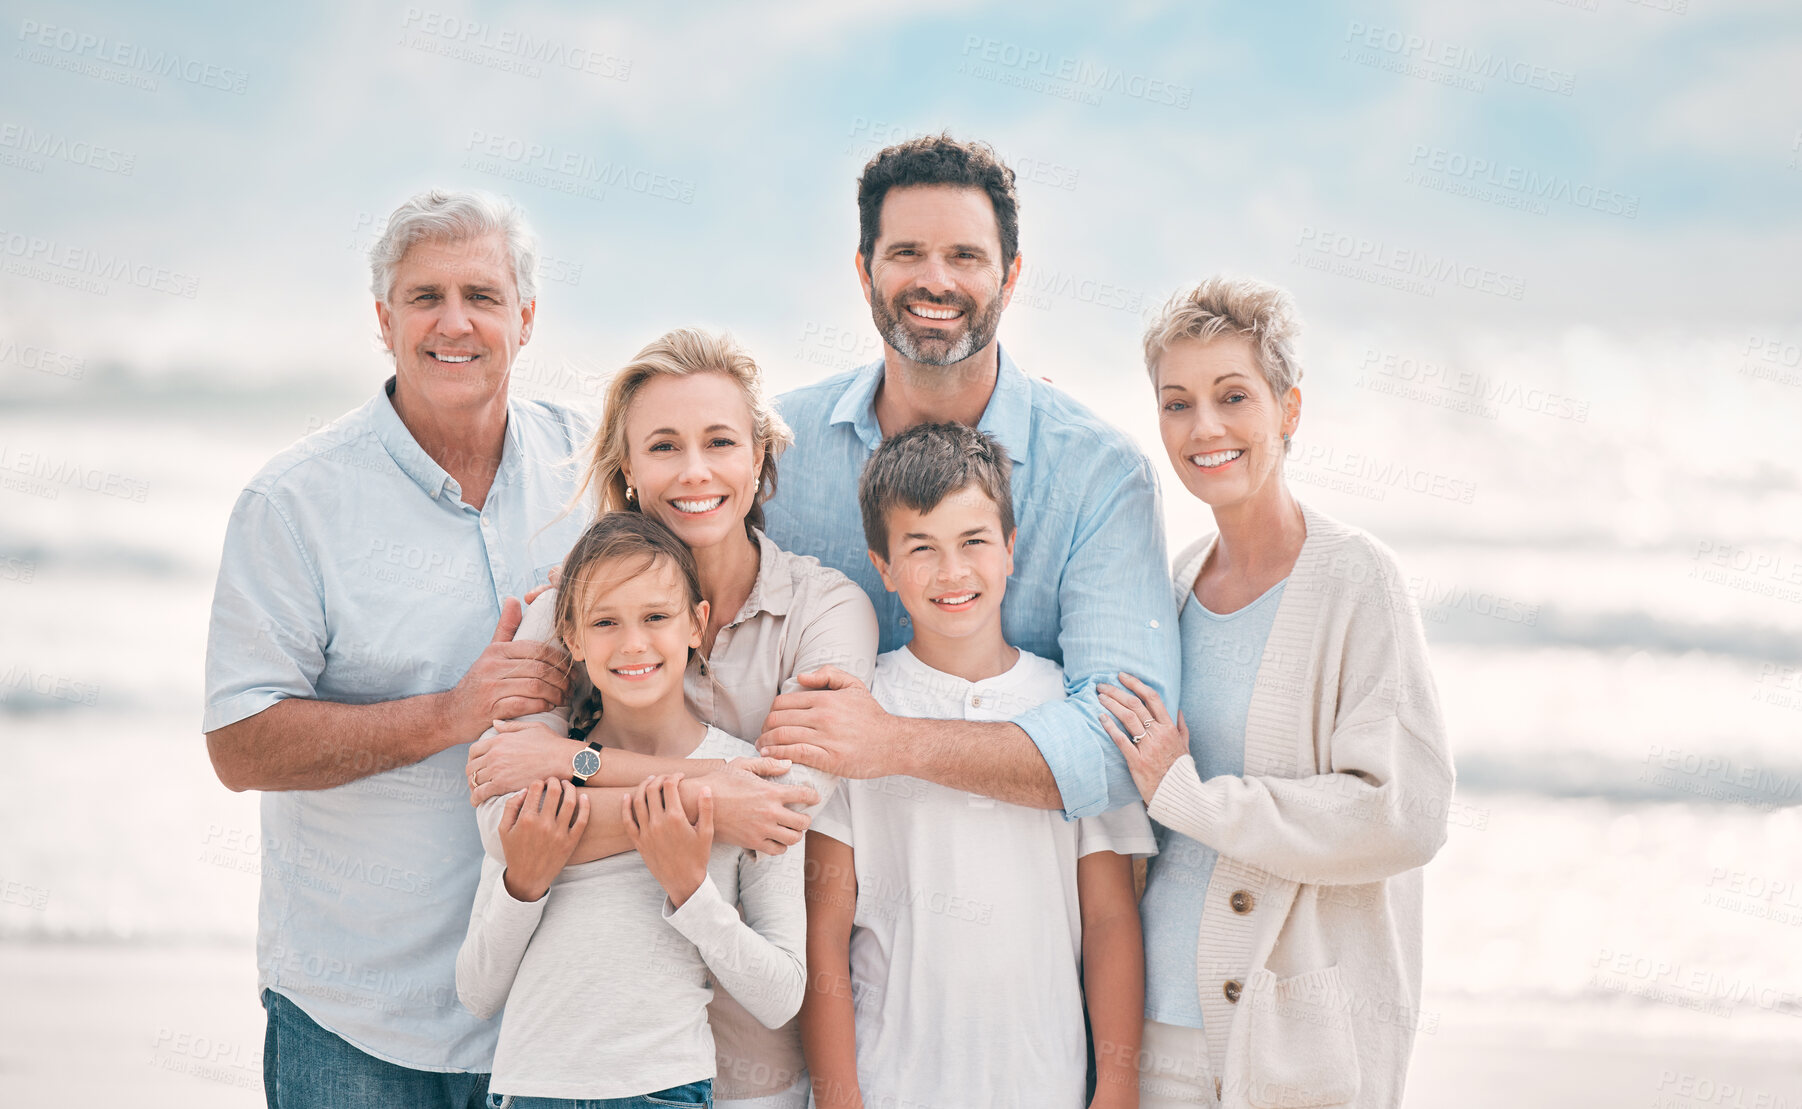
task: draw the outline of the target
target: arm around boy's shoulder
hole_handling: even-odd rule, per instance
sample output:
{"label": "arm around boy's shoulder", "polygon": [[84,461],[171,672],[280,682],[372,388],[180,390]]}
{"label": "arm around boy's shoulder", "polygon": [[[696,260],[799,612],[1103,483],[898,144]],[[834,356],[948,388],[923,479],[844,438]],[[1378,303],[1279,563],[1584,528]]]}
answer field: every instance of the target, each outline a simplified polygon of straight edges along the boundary
{"label": "arm around boy's shoulder", "polygon": [[1070,551],[1058,577],[1058,644],[1071,697],[1064,703],[1042,705],[1015,720],[1037,746],[1055,778],[1068,816],[1091,815],[1123,804],[1139,794],[1124,760],[1098,722],[1097,685],[1118,682],[1121,671],[1145,680],[1172,705],[1180,698],[1181,659],[1175,607],[1166,566],[1166,545],[1155,476],[1142,456],[1134,452],[1084,493]]}

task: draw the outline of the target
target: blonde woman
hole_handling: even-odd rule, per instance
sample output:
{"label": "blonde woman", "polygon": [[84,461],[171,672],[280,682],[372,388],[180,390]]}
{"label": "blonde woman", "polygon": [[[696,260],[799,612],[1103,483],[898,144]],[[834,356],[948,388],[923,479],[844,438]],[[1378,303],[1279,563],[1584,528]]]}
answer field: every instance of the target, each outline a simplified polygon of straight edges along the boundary
{"label": "blonde woman", "polygon": [[1145,360],[1159,406],[1160,435],[1183,487],[1211,509],[1217,529],[1176,558],[1175,582],[1185,669],[1177,712],[1130,674],[1102,689],[1103,723],[1125,756],[1158,830],[1160,852],[1149,864],[1142,906],[1148,988],[1140,1090],[1145,1109],[1176,1105],[1393,1107],[1399,1105],[1419,1012],[1423,866],[1443,843],[1453,773],[1421,629],[1391,552],[1369,535],[1299,503],[1287,487],[1282,463],[1302,415],[1293,305],[1285,291],[1259,282],[1216,277],[1174,295],[1145,334]]}
{"label": "blonde woman", "polygon": [[[647,1109],[712,1106],[717,1054],[706,1009],[715,987],[735,989],[768,1027],[777,1027],[797,1013],[804,993],[806,925],[800,854],[768,855],[716,841],[710,791],[692,808],[681,800],[675,775],[649,777],[629,798],[627,828],[636,854],[567,866],[588,822],[591,798],[567,781],[551,777],[507,798],[492,797],[477,811],[487,858],[456,968],[459,1001],[486,1020],[504,1009],[486,1105],[492,1109]],[[643,513],[613,512],[600,517],[565,559],[553,626],[607,706],[592,735],[609,750],[691,762],[753,755],[751,745],[697,719],[685,704],[682,661],[698,648],[707,613],[692,555],[668,528]]]}
{"label": "blonde woman", "polygon": [[[878,636],[875,613],[864,591],[842,573],[780,549],[762,533],[763,503],[776,491],[778,459],[792,435],[767,399],[756,362],[729,336],[679,328],[646,345],[610,382],[603,419],[590,446],[578,500],[592,494],[597,512],[639,511],[667,525],[692,550],[708,612],[701,643],[683,678],[686,702],[696,717],[734,736],[758,736],[776,695],[799,689],[797,675],[833,665],[867,683],[872,677]],[[772,1033],[717,987],[710,1018],[720,1060],[714,1089],[720,1105],[751,1109],[798,1109],[806,1104],[806,1077],[795,1022]],[[475,803],[549,777],[573,778],[588,746],[540,723],[512,722],[472,747],[469,769]],[[593,787],[635,786],[648,775],[696,771],[693,760],[662,760],[609,749],[583,781]],[[830,777],[797,766],[794,788],[822,803],[834,783]],[[794,846],[809,820],[797,811],[767,850]],[[784,767],[769,760],[745,760],[744,764],[770,774]],[[572,683],[571,703],[581,704],[584,691]],[[593,721],[571,721],[578,734]]]}

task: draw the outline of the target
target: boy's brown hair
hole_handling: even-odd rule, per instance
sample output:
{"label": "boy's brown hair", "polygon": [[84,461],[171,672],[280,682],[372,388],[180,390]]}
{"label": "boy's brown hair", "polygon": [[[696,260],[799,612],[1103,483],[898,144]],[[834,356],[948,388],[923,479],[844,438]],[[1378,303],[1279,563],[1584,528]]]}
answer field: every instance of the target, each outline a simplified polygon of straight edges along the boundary
{"label": "boy's brown hair", "polygon": [[1001,444],[991,436],[959,423],[919,424],[885,440],[865,465],[859,484],[859,498],[867,547],[887,562],[889,555],[888,512],[901,505],[923,513],[931,512],[947,496],[974,483],[998,508],[1004,537],[1015,534],[1015,521],[1011,490],[1011,462]]}

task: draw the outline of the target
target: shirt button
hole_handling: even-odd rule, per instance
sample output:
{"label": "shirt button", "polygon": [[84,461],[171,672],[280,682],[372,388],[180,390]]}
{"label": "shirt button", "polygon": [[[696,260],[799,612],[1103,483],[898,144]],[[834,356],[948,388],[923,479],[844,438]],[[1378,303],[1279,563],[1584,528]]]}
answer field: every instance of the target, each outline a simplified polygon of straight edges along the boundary
{"label": "shirt button", "polygon": [[1234,913],[1242,915],[1251,912],[1256,900],[1250,892],[1243,890],[1237,890],[1230,895],[1229,904]]}
{"label": "shirt button", "polygon": [[910,618],[906,615],[904,615],[899,618],[899,624],[903,626],[910,626]]}
{"label": "shirt button", "polygon": [[1154,630],[1160,627],[1159,621],[1154,619],[1149,622],[1149,627]]}
{"label": "shirt button", "polygon": [[1223,994],[1230,1003],[1236,1004],[1240,997],[1243,984],[1236,980],[1227,980],[1223,985]]}
{"label": "shirt button", "polygon": [[973,695],[971,698],[971,705],[974,707],[980,707],[982,703],[982,699],[980,695]]}

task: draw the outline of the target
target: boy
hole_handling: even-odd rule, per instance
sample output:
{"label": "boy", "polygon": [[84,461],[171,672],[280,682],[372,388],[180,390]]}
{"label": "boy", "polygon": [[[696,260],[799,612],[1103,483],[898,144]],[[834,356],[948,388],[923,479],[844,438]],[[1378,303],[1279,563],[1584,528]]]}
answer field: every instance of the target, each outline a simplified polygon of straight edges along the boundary
{"label": "boy", "polygon": [[[1156,853],[1149,821],[1139,804],[1070,823],[1059,812],[1022,807],[905,776],[845,781],[815,818],[807,841],[808,988],[800,1023],[817,1106],[976,1106],[1082,1109],[1086,1084],[1085,996],[1093,1030],[1098,1079],[1092,1106],[1137,1106],[1136,1061],[1143,1021],[1143,949],[1129,856]],[[1005,643],[1000,607],[1013,562],[1015,531],[1007,455],[994,439],[962,424],[918,425],[883,442],[863,471],[859,493],[870,559],[910,616],[912,643],[878,657],[871,695],[896,715],[1003,721],[1066,694],[1060,666]]]}

